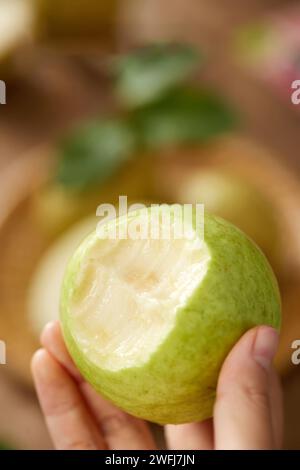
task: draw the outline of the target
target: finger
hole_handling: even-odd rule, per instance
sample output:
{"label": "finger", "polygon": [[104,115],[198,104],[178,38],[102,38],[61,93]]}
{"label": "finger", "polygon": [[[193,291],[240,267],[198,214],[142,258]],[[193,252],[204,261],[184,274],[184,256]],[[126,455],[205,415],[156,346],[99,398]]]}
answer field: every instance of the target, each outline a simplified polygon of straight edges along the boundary
{"label": "finger", "polygon": [[61,333],[61,329],[58,321],[47,325],[42,334],[41,339],[43,345],[70,373],[77,381],[91,411],[101,429],[105,439],[109,447],[115,449],[138,449],[155,449],[155,443],[148,426],[144,421],[135,418],[125,413],[103,398],[90,386],[82,379],[67,350]]}
{"label": "finger", "polygon": [[83,392],[89,403],[92,411],[96,417],[97,421],[110,448],[117,450],[150,450],[156,448],[155,442],[147,424],[142,420],[133,417],[122,411],[99,395],[89,384],[85,383],[81,385]]}
{"label": "finger", "polygon": [[284,423],[283,414],[283,402],[282,389],[280,381],[277,373],[273,367],[270,376],[270,399],[271,403],[272,425],[275,444],[276,449],[281,449],[283,444],[283,421]]}
{"label": "finger", "polygon": [[35,354],[32,360],[32,371],[37,392],[50,434],[53,440],[56,449],[65,450],[80,450],[105,449],[106,447],[102,436],[96,424],[93,420],[75,383],[69,375],[52,357],[46,350],[39,350]]}
{"label": "finger", "polygon": [[165,426],[165,433],[167,445],[167,448],[171,450],[213,450],[213,429],[212,420],[210,419],[199,423],[194,423],[179,425],[169,425]]}
{"label": "finger", "polygon": [[61,328],[59,322],[55,321],[56,322],[51,322],[46,325],[42,333],[40,338],[42,346],[63,366],[78,383],[82,382],[83,379],[79,371],[75,365],[68,351],[67,351],[63,337],[61,333]]}
{"label": "finger", "polygon": [[271,405],[271,396],[270,377],[272,366],[272,361],[278,345],[278,333],[270,327],[263,326],[247,332],[229,354],[222,368],[217,389],[217,398],[214,413],[214,426],[216,449],[271,449],[276,446],[274,438]]}

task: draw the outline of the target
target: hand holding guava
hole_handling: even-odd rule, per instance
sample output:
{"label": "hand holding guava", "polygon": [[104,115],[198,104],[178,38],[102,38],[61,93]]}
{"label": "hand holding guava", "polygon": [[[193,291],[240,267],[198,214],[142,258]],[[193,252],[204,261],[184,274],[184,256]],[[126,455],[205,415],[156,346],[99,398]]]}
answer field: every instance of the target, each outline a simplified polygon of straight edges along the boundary
{"label": "hand holding guava", "polygon": [[[277,376],[272,365],[272,360],[278,344],[278,333],[272,327],[260,326],[248,331],[233,348],[223,364],[218,382],[216,402],[214,408],[214,418],[203,422],[178,425],[167,425],[164,430],[168,449],[275,449],[281,447],[282,435],[282,413],[281,392]],[[129,449],[155,449],[155,444],[148,427],[144,421],[132,417],[106,401],[93,390],[89,384],[84,381],[76,368],[65,347],[58,322],[47,325],[42,335],[43,348],[36,353],[32,362],[32,370],[41,406],[56,449]]]}
{"label": "hand holding guava", "polygon": [[[46,350],[38,353],[33,362],[33,371],[38,392],[50,431],[58,448],[97,448],[130,449],[153,448],[154,443],[144,420],[166,425],[167,446],[172,449],[222,448],[253,449],[274,448],[280,444],[281,410],[277,379],[272,368],[272,360],[276,351],[281,320],[280,294],[275,276],[261,251],[238,229],[221,219],[205,214],[201,225],[197,209],[187,217],[183,206],[162,206],[140,210],[103,224],[82,242],[70,261],[64,277],[61,299],[61,323],[64,342],[57,325],[48,327],[41,338]],[[167,227],[171,232],[165,237]]]}
{"label": "hand holding guava", "polygon": [[102,396],[124,411],[136,417],[162,425],[200,422],[212,417],[219,373],[227,355],[244,333],[255,326],[266,325],[280,330],[281,320],[281,301],[277,281],[264,255],[246,235],[226,221],[203,212],[198,207],[186,214],[187,207],[161,205],[138,210],[103,223],[81,243],[68,264],[62,284],[60,314],[62,331],[68,351],[85,380]]}

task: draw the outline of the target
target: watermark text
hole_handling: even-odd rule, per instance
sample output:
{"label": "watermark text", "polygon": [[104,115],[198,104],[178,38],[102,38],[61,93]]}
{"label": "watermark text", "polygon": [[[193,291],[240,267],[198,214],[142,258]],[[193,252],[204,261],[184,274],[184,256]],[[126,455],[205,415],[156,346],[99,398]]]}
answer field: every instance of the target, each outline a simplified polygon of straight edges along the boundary
{"label": "watermark text", "polygon": [[6,104],[6,83],[2,80],[0,80],[0,104]]}
{"label": "watermark text", "polygon": [[96,214],[100,219],[97,228],[97,236],[102,239],[125,240],[125,239],[138,240],[168,240],[193,239],[195,238],[204,240],[204,204],[175,204],[171,205],[163,204],[152,204],[148,206],[140,203],[129,206],[127,196],[119,196],[119,204],[117,208],[111,204],[101,204],[97,209]]}
{"label": "watermark text", "polygon": [[6,344],[5,342],[0,340],[0,365],[5,365],[6,363]]}
{"label": "watermark text", "polygon": [[292,82],[291,89],[293,90],[291,96],[291,100],[294,105],[299,105],[300,103],[300,78],[299,80],[295,80]]}
{"label": "watermark text", "polygon": [[291,346],[291,347],[294,351],[292,354],[291,358],[292,364],[297,365],[299,365],[300,363],[300,340],[294,340]]}

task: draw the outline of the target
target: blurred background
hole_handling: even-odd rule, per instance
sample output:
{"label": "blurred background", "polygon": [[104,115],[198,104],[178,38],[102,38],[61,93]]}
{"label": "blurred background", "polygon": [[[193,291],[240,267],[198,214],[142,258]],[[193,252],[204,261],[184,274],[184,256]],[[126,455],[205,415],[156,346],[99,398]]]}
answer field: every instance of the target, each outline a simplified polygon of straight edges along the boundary
{"label": "blurred background", "polygon": [[284,387],[285,425],[285,449],[300,449],[300,408],[298,401],[300,390],[300,366],[292,363],[292,342],[300,339],[300,105],[292,104],[292,82],[300,78],[300,1],[283,0],[41,0],[0,0],[0,79],[6,82],[6,105],[0,105],[0,338],[6,344],[7,365],[0,365],[0,448],[29,449],[49,449],[51,445],[33,389],[29,368],[30,357],[37,347],[40,332],[46,322],[58,316],[59,287],[67,260],[81,239],[96,226],[96,207],[103,202],[118,203],[118,195],[128,195],[129,202],[204,202],[207,209],[233,222],[251,236],[266,254],[278,278],[283,298],[283,324],[280,348],[276,363]]}

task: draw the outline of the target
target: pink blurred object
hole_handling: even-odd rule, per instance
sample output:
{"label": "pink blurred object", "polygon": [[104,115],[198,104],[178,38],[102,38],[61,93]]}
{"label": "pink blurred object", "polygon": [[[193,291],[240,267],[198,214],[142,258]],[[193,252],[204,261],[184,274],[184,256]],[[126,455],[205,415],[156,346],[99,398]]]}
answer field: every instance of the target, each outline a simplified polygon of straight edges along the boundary
{"label": "pink blurred object", "polygon": [[[272,86],[275,91],[291,104],[293,91],[292,85],[296,88],[295,80],[300,80],[300,6],[293,6],[295,7],[277,13],[266,18],[263,22],[250,25],[240,30],[237,36],[237,44],[238,60],[251,70],[254,75]],[[295,107],[300,111],[300,106]]]}

